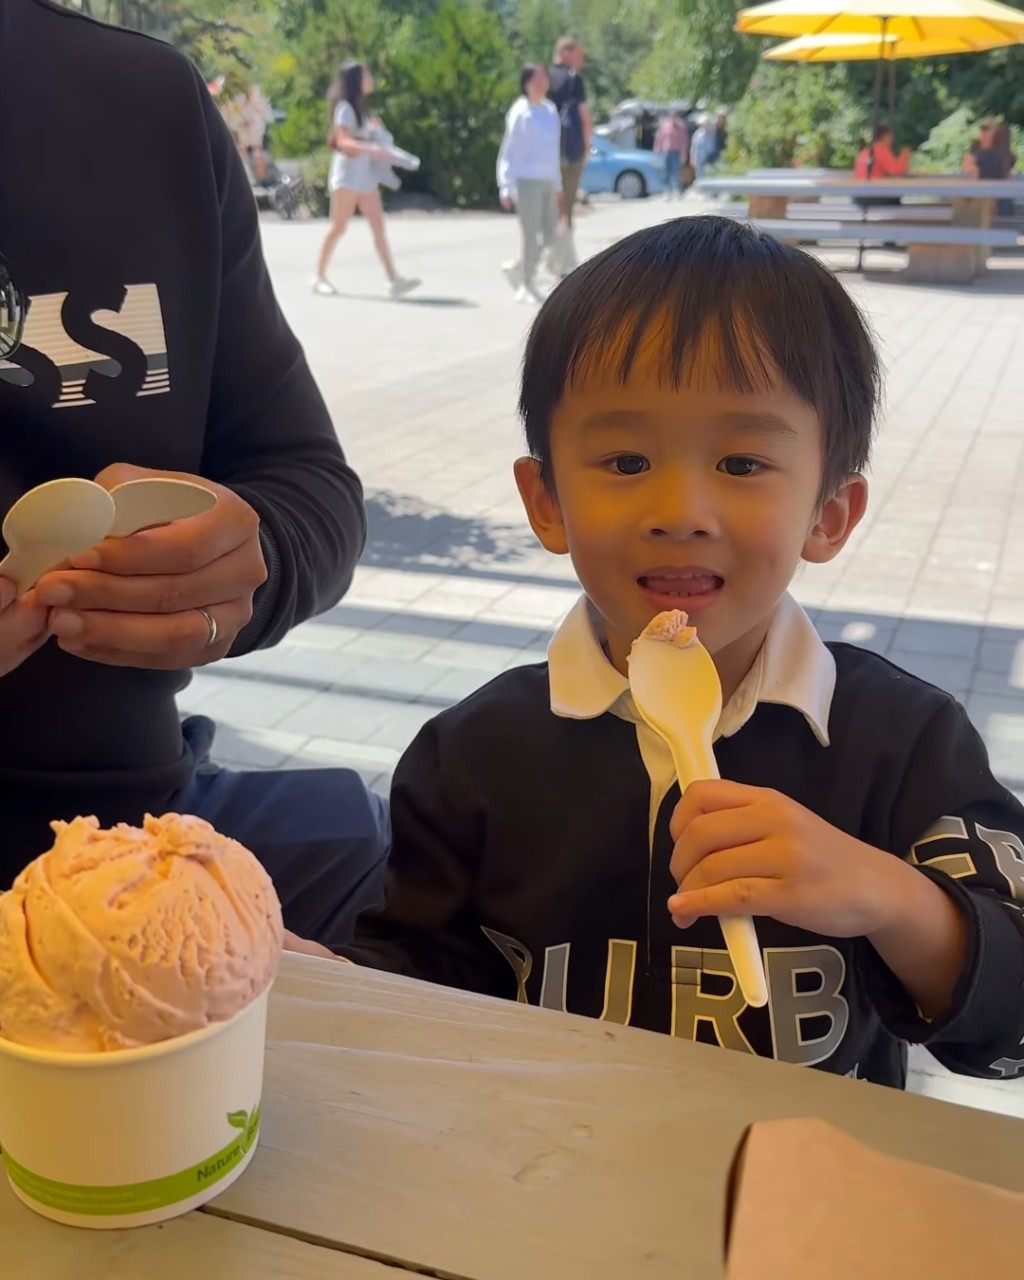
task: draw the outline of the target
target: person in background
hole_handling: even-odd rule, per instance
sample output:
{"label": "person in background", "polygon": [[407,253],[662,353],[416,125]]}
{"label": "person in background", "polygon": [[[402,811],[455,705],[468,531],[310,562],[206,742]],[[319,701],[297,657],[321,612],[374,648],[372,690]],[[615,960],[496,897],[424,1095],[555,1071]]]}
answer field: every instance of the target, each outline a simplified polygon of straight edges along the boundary
{"label": "person in background", "polygon": [[911,156],[910,146],[904,146],[898,156],[893,149],[894,140],[892,128],[886,122],[879,122],[874,128],[872,141],[861,150],[856,159],[854,173],[856,179],[864,181],[903,176],[908,172]]}
{"label": "person in background", "polygon": [[665,155],[666,171],[666,198],[672,199],[673,192],[681,196],[683,192],[682,169],[689,162],[690,143],[689,134],[680,116],[676,113],[671,113],[660,122],[654,141],[654,153]]}
{"label": "person in background", "polygon": [[349,62],[342,66],[330,93],[331,121],[328,136],[333,152],[329,174],[329,187],[331,195],[330,226],[322,246],[312,287],[314,292],[326,296],[337,295],[337,290],[327,277],[330,260],[356,209],[367,219],[378,256],[384,268],[392,298],[402,297],[420,284],[420,279],[403,277],[396,271],[387,236],[384,211],[378,187],[380,167],[388,161],[387,151],[373,136],[380,122],[367,114],[366,99],[373,91],[374,81],[370,72],[361,62]]}
{"label": "person in background", "polygon": [[561,123],[562,220],[568,228],[572,228],[573,211],[583,170],[590,148],[593,130],[592,118],[582,74],[585,59],[583,46],[574,36],[563,36],[555,44],[548,96],[555,106]]}
{"label": "person in background", "polygon": [[517,301],[524,302],[543,300],[534,280],[543,248],[553,249],[557,232],[562,186],[560,159],[561,126],[556,108],[548,98],[549,78],[544,64],[528,63],[523,66],[520,76],[521,95],[507,113],[505,131],[497,162],[497,182],[502,208],[517,209],[521,228],[522,246],[520,260],[504,265],[506,275],[517,290]]}
{"label": "person in background", "polygon": [[715,154],[715,136],[713,122],[710,116],[701,117],[690,144],[690,161],[697,179],[701,178],[706,171],[708,166],[714,162]]}
{"label": "person in background", "polygon": [[[42,577],[27,594],[0,577],[0,891],[54,839],[49,822],[95,814],[104,827],[170,812],[193,813],[251,849],[273,877],[290,928],[311,930],[324,941],[349,935],[356,911],[378,898],[387,843],[387,809],[352,770],[235,771],[216,764],[215,723],[205,715],[182,718],[175,700],[196,668],[215,662],[227,678],[236,659],[279,643],[296,624],[335,605],[348,587],[367,534],[362,492],[298,343],[277,303],[262,252],[256,206],[236,147],[199,72],[173,47],[41,0],[0,0],[0,173],[20,176],[3,189],[0,399],[0,513],[39,483],[73,475],[106,487],[145,477],[186,477],[214,492],[218,502],[202,515],[102,543]],[[38,196],[55,174],[68,172],[67,122],[84,138],[102,140],[75,169],[73,201],[47,201],[44,227]]]}
{"label": "person in background", "polygon": [[714,125],[714,149],[713,162],[717,163],[724,155],[728,142],[728,116],[725,108],[720,108],[716,114]]}
{"label": "person in background", "polygon": [[243,158],[248,158],[256,182],[262,185],[266,183],[268,170],[266,153],[264,144],[268,126],[273,118],[273,109],[259,86],[254,84],[249,87],[241,104],[240,111],[241,123],[240,142]]}
{"label": "person in background", "polygon": [[[1000,156],[1003,163],[1003,178],[1010,177],[1016,165],[1017,157],[1012,148],[1010,130],[1005,121],[1000,121],[995,124],[993,132],[993,147]],[[1001,217],[1013,217],[1015,212],[1015,203],[1013,199],[1003,198],[997,201],[997,215]]]}

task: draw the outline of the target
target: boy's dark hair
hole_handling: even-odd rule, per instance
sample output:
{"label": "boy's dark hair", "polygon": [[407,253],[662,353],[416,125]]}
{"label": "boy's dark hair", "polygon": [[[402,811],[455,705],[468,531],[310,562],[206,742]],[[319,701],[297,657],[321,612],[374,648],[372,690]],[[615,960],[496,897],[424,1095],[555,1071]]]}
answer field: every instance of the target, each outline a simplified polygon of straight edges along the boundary
{"label": "boy's dark hair", "polygon": [[527,87],[542,64],[532,62],[528,62],[523,64],[520,74],[520,93],[524,95],[526,94]]}
{"label": "boy's dark hair", "polygon": [[824,457],[821,498],[830,497],[846,477],[866,467],[880,394],[878,355],[862,314],[836,278],[813,257],[733,219],[703,216],[681,218],[632,234],[583,264],[553,291],[531,328],[524,359],[519,406],[531,455],[539,461],[545,481],[552,487],[550,436],[552,418],[568,387],[604,367],[625,384],[642,350],[646,360],[651,353],[644,340],[662,346],[653,365],[658,377],[678,388],[685,383],[689,361],[713,339],[720,383],[748,393],[765,390],[776,375],[817,412],[822,431]]}
{"label": "boy's dark hair", "polygon": [[892,136],[893,131],[891,126],[886,121],[881,121],[875,124],[872,133],[872,141],[877,142],[882,140],[887,137]]}

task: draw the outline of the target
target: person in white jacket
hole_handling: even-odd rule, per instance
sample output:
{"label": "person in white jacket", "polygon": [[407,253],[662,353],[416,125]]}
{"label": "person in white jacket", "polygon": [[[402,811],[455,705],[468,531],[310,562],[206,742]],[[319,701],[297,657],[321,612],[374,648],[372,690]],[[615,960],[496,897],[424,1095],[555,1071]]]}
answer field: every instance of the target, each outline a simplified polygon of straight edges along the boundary
{"label": "person in white jacket", "polygon": [[505,131],[497,162],[497,180],[502,206],[506,210],[517,209],[522,233],[522,249],[519,261],[505,265],[504,271],[517,291],[517,300],[525,302],[542,300],[534,278],[543,248],[555,249],[562,188],[560,157],[561,127],[557,109],[546,97],[549,86],[548,72],[542,63],[526,63],[520,74],[521,95],[508,112]]}

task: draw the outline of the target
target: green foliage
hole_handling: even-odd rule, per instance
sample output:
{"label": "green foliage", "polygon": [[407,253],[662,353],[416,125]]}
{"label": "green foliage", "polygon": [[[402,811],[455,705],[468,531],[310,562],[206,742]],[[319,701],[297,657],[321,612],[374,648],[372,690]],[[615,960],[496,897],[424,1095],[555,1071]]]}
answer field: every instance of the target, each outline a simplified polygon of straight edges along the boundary
{"label": "green foliage", "polygon": [[392,44],[382,116],[399,144],[421,157],[422,168],[413,180],[403,179],[407,188],[425,187],[443,202],[461,207],[496,201],[495,164],[507,110],[518,91],[513,63],[500,20],[485,0],[439,0],[417,21],[405,21]]}
{"label": "green foliage", "polygon": [[650,7],[656,28],[652,47],[636,69],[635,78],[638,94],[656,98],[687,98],[695,103],[704,99],[711,104],[737,102],[745,92],[763,49],[768,42],[736,33],[733,29],[738,11],[745,6],[745,0],[670,0]]}
{"label": "green foliage", "polygon": [[845,68],[841,64],[831,67],[815,66],[789,67],[779,64],[764,64],[759,68],[731,118],[726,165],[741,168],[801,166],[851,168],[868,128],[868,110],[861,98],[851,94]]}

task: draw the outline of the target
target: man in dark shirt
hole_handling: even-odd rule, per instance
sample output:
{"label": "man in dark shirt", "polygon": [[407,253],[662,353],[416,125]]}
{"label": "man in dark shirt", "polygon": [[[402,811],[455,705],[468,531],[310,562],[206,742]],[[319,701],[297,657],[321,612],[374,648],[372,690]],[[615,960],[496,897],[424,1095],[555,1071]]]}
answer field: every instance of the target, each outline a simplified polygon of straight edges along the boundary
{"label": "man in dark shirt", "polygon": [[197,813],[250,846],[270,870],[292,925],[332,940],[345,936],[357,907],[374,899],[384,846],[381,804],[344,769],[240,776],[210,763],[214,725],[200,716],[182,724],[174,701],[192,667],[275,644],[297,623],[337,602],[349,583],[366,534],[361,486],[346,461],[298,343],[277,306],[261,252],[256,211],[237,152],[199,74],[176,50],[135,33],[108,27],[44,0],[0,0],[0,247],[28,309],[20,346],[0,362],[0,513],[38,484],[63,476],[94,478],[108,489],[127,479],[164,473],[191,477],[216,492],[218,503],[205,515],[100,544],[17,600],[14,585],[0,580],[0,890],[51,841],[48,821],[95,813],[105,825],[174,809]]}
{"label": "man in dark shirt", "polygon": [[573,209],[590,146],[592,134],[592,118],[581,73],[584,65],[584,47],[573,36],[563,36],[556,42],[548,95],[558,110],[562,126],[561,143],[561,164],[563,191],[563,218],[567,226],[572,227]]}

